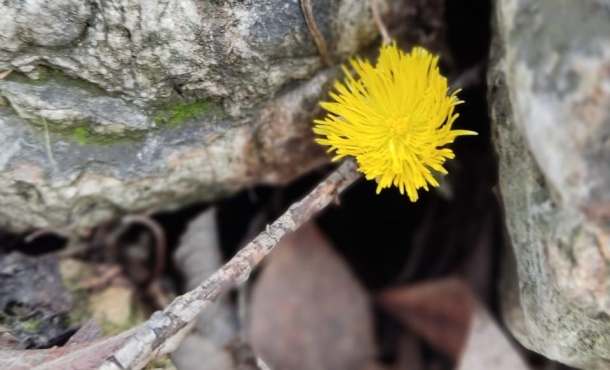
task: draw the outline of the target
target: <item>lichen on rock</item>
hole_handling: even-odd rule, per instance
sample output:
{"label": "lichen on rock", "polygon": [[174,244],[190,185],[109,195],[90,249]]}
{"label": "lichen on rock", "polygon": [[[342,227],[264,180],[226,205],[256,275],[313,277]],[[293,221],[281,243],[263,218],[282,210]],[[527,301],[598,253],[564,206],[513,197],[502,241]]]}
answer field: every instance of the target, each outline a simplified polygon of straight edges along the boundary
{"label": "lichen on rock", "polygon": [[[335,76],[336,67],[324,69],[298,1],[277,0],[204,2],[192,0],[180,1],[94,0],[86,3],[74,0],[40,0],[0,3],[0,70],[14,71],[0,82],[0,147],[0,225],[16,232],[46,226],[75,233],[128,213],[167,210],[197,201],[211,200],[257,184],[283,184],[327,161],[323,151],[312,141],[311,122],[320,112],[318,102]],[[313,14],[336,63],[371,45],[378,35],[366,1],[350,0],[314,0]],[[420,3],[391,0],[383,8],[384,16],[406,14],[407,19],[417,20]],[[443,11],[436,0],[424,20],[412,23],[430,30],[438,30]],[[427,42],[439,42],[441,33],[432,33]],[[45,40],[42,28],[50,30]]]}
{"label": "lichen on rock", "polygon": [[610,6],[594,1],[514,1],[496,2],[494,51],[489,76],[491,113],[500,163],[500,184],[510,242],[514,251],[514,266],[507,265],[504,310],[508,326],[522,344],[550,358],[584,369],[607,369],[610,365],[610,286],[607,276],[610,259],[609,229],[610,159],[607,143],[610,115]]}

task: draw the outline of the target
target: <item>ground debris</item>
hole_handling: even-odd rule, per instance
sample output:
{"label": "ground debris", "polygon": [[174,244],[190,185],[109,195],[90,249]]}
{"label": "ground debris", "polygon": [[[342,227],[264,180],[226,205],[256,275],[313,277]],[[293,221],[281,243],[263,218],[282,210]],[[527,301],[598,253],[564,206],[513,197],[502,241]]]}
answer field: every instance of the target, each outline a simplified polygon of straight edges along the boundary
{"label": "ground debris", "polygon": [[0,323],[10,329],[12,334],[21,343],[16,347],[20,349],[31,348],[45,348],[69,339],[69,331],[65,320],[73,304],[72,296],[65,288],[60,275],[56,259],[52,256],[29,257],[16,251],[0,257]]}

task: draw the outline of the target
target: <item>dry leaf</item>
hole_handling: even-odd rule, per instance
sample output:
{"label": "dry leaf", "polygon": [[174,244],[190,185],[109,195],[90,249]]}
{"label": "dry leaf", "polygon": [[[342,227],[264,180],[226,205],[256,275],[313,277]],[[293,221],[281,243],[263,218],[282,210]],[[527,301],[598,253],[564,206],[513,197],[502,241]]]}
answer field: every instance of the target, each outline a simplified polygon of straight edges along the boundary
{"label": "dry leaf", "polygon": [[90,280],[95,277],[95,270],[93,265],[73,258],[59,259],[59,268],[62,279],[67,286],[75,286],[80,284],[84,281]]}
{"label": "dry leaf", "polygon": [[329,242],[320,232],[314,223],[310,222],[283,239],[271,255],[253,292],[250,332],[250,341],[256,354],[273,370],[308,370],[312,369],[327,370],[348,370],[357,369],[375,358],[372,319],[367,295],[344,262],[332,248]]}
{"label": "dry leaf", "polygon": [[132,315],[132,307],[134,295],[132,288],[117,286],[111,286],[102,291],[94,293],[90,296],[89,307],[89,311],[94,321],[102,327],[118,327],[123,328],[129,325]]}
{"label": "dry leaf", "polygon": [[[223,266],[216,220],[216,211],[215,207],[210,207],[195,218],[189,225],[181,239],[180,244],[173,257],[174,263],[185,279],[185,287],[187,291],[193,289]],[[205,337],[209,338],[219,346],[223,346],[236,334],[236,326],[228,295],[220,298],[197,316],[196,330]]]}
{"label": "dry leaf", "polygon": [[8,76],[12,71],[13,70],[8,70],[0,72],[0,80],[1,80]]}
{"label": "dry leaf", "polygon": [[[198,315],[195,332],[189,334],[176,350],[171,355],[172,361],[182,370],[194,369],[209,370],[230,370],[235,368],[230,354],[225,347],[226,343],[236,334],[236,325],[228,296],[223,296]],[[187,229],[181,239],[180,244],[173,257],[175,265],[184,277],[186,290],[193,289],[222,266],[222,257],[216,219],[216,208],[210,207],[190,222]]]}
{"label": "dry leaf", "polygon": [[468,332],[473,306],[473,298],[469,286],[459,278],[447,278],[441,280],[426,282],[388,290],[379,294],[378,301],[383,307],[420,335],[441,352],[452,358],[457,358],[465,344]]}
{"label": "dry leaf", "polygon": [[230,370],[234,369],[234,364],[230,354],[217,346],[212,340],[197,334],[192,334],[187,336],[177,349],[171,355],[172,360],[178,369],[183,370]]}
{"label": "dry leaf", "polygon": [[459,370],[527,370],[529,368],[516,350],[511,344],[502,331],[484,307],[479,304],[476,304],[470,330],[469,338],[466,346],[461,356]]}

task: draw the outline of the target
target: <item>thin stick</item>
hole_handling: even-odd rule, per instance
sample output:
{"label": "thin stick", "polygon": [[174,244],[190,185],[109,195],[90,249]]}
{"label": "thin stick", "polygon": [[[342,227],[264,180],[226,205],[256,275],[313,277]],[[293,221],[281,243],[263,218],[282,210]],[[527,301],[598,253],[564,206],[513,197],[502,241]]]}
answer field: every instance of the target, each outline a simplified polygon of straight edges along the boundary
{"label": "thin stick", "polygon": [[58,238],[69,239],[69,236],[66,235],[56,230],[54,230],[50,228],[43,228],[35,231],[29,234],[24,238],[24,242],[29,244],[30,243],[31,243],[36,239],[42,236],[47,235],[52,235],[58,237]]}
{"label": "thin stick", "polygon": [[127,215],[120,221],[126,225],[139,224],[149,229],[152,233],[155,246],[154,261],[153,273],[146,283],[149,285],[161,276],[165,267],[166,251],[167,249],[165,233],[159,223],[150,217],[145,215]]}
{"label": "thin stick", "polygon": [[331,63],[326,42],[323,35],[319,30],[315,21],[313,14],[313,10],[311,0],[300,0],[301,7],[308,27],[311,34],[318,49],[319,54],[322,61],[326,66],[330,66]]}
{"label": "thin stick", "polygon": [[392,40],[385,25],[382,20],[378,9],[377,0],[369,0],[370,6],[374,21],[380,33],[385,44],[391,44]]}
{"label": "thin stick", "polygon": [[137,327],[134,335],[98,368],[106,370],[131,369],[140,369],[155,357],[175,350],[188,331],[200,312],[209,306],[213,301],[236,285],[246,281],[251,272],[276,245],[283,236],[297,229],[334,200],[339,194],[360,177],[353,160],[347,160],[325,180],[300,201],[292,205],[286,212],[239,252],[223,267],[196,288],[177,298],[163,311],[156,312],[147,322]]}

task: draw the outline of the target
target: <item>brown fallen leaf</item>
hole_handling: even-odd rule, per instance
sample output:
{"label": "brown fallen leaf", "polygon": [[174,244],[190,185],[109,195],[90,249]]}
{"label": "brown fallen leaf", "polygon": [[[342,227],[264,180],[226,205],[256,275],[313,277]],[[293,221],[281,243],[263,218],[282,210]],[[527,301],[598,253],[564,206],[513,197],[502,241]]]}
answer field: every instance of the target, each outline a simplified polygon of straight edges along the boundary
{"label": "brown fallen leaf", "polygon": [[467,338],[474,301],[471,291],[468,285],[459,278],[452,277],[440,280],[415,284],[387,290],[379,294],[377,298],[380,305],[425,339],[442,353],[456,360],[464,346]]}
{"label": "brown fallen leaf", "polygon": [[332,248],[329,242],[320,232],[314,223],[310,222],[283,239],[271,255],[254,289],[252,299],[249,338],[255,353],[273,370],[344,370],[351,370],[360,368],[373,360],[376,352],[373,336],[373,327],[368,296],[344,262]]}
{"label": "brown fallen leaf", "polygon": [[8,76],[12,71],[13,70],[8,70],[0,72],[0,80],[1,80]]}

